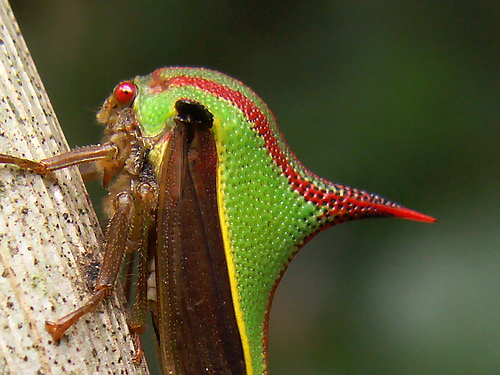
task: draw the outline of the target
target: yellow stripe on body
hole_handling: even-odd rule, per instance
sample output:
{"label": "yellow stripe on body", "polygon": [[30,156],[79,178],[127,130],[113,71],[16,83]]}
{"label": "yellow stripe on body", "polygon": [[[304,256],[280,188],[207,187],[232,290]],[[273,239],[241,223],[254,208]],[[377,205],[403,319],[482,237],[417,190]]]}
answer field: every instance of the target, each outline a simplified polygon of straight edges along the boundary
{"label": "yellow stripe on body", "polygon": [[228,272],[231,290],[232,299],[235,315],[243,349],[247,375],[253,375],[254,371],[252,362],[250,346],[237,287],[238,285],[236,274],[236,268],[231,250],[231,243],[228,228],[228,221],[226,215],[226,211],[224,207],[224,195],[221,182],[222,178],[222,172],[221,165],[222,161],[220,158],[222,145],[217,139],[221,139],[221,121],[215,118],[213,128],[216,133],[216,140],[218,153],[217,180],[217,200],[221,229]]}

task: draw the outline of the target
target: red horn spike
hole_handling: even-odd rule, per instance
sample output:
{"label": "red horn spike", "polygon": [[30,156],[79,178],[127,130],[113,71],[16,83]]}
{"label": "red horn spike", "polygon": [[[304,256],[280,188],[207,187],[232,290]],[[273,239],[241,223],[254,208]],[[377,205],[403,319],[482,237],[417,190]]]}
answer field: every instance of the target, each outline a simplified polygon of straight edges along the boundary
{"label": "red horn spike", "polygon": [[401,206],[397,206],[377,205],[377,209],[391,216],[398,218],[415,221],[431,223],[439,221],[435,218],[407,208]]}
{"label": "red horn spike", "polygon": [[437,222],[435,218],[407,208],[393,202],[387,200],[375,194],[371,194],[358,189],[338,185],[334,185],[335,189],[340,189],[341,193],[337,194],[331,192],[326,194],[325,201],[331,208],[326,215],[330,217],[334,225],[342,222],[372,217],[392,217],[422,222],[430,223]]}

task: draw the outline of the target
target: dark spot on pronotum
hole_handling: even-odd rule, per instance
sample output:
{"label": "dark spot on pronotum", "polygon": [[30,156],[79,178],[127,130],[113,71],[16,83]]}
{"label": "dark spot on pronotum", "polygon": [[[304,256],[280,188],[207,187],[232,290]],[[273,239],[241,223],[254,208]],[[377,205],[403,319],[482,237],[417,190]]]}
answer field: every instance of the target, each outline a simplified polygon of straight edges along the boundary
{"label": "dark spot on pronotum", "polygon": [[175,108],[177,112],[177,119],[183,123],[192,124],[202,124],[211,127],[213,123],[213,116],[207,108],[201,104],[197,102],[189,100],[178,100],[175,104]]}

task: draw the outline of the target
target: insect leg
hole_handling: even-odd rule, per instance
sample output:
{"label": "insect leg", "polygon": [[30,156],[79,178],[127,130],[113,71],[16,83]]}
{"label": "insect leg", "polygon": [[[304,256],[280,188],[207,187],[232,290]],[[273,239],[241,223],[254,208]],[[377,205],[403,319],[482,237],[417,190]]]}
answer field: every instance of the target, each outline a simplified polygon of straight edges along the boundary
{"label": "insect leg", "polygon": [[145,182],[141,182],[136,190],[136,217],[135,228],[133,228],[132,238],[135,239],[137,252],[139,256],[136,293],[130,327],[131,330],[134,334],[134,338],[136,349],[136,362],[140,362],[143,353],[140,335],[145,331],[148,305],[147,298],[147,281],[149,272],[148,239],[149,241],[150,226],[152,222],[152,212],[156,204],[156,188],[152,184]]}
{"label": "insect leg", "polygon": [[131,301],[132,285],[135,259],[135,255],[136,247],[127,245],[126,251],[124,257],[123,264],[125,265],[123,271],[123,275],[122,288],[128,304],[130,305]]}
{"label": "insect leg", "polygon": [[117,194],[114,200],[115,208],[115,212],[110,221],[107,232],[104,257],[102,267],[96,282],[94,294],[83,306],[67,315],[54,322],[46,322],[46,328],[53,337],[55,341],[59,341],[66,330],[77,321],[82,316],[94,310],[101,301],[110,294],[114,286],[116,278],[120,270],[132,220],[135,207],[134,199],[129,191],[125,191]]}
{"label": "insect leg", "polygon": [[10,155],[0,154],[0,163],[5,164],[13,164],[26,169],[30,169],[42,175],[47,175],[52,171],[83,163],[104,159],[113,159],[118,153],[118,147],[113,143],[107,142],[107,143],[79,148],[48,158],[44,159],[39,162]]}

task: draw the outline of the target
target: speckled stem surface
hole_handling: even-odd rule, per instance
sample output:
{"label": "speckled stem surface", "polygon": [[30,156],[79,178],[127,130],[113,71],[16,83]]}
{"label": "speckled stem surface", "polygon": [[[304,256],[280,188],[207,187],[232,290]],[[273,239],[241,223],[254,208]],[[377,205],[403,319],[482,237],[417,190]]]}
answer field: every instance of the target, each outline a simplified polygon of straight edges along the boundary
{"label": "speckled stem surface", "polygon": [[[45,320],[55,320],[76,307],[91,293],[92,273],[100,256],[99,244],[102,239],[100,228],[80,176],[74,168],[55,173],[55,179],[49,180],[15,167],[0,165],[0,296],[0,374],[93,374],[102,373],[147,374],[146,365],[136,366],[132,361],[134,353],[122,304],[117,297],[110,297],[98,314],[90,315],[70,329],[59,345],[54,344],[44,327]],[[0,152],[38,160],[68,150],[67,145],[7,1],[0,0]]]}

